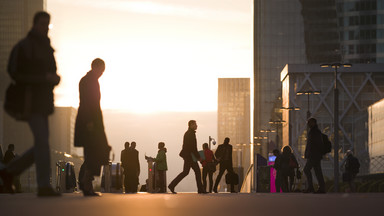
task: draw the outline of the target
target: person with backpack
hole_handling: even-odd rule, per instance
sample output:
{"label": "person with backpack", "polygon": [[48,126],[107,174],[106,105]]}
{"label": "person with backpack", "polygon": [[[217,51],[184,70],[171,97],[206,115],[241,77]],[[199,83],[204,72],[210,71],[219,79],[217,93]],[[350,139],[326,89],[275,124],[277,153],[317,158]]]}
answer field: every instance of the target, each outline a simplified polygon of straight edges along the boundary
{"label": "person with backpack", "polygon": [[[324,148],[323,139],[323,135],[319,129],[317,124],[317,120],[314,118],[310,118],[307,123],[309,130],[307,137],[307,142],[305,152],[305,157],[307,161],[304,168],[304,172],[307,178],[308,188],[303,192],[308,193],[325,193],[325,183],[321,167],[321,160],[325,152]],[[314,169],[316,177],[319,183],[319,187],[317,191],[314,190],[311,170]]]}
{"label": "person with backpack", "polygon": [[205,157],[206,158],[202,161],[203,171],[203,176],[202,174],[203,179],[202,184],[203,182],[203,188],[206,192],[207,185],[207,181],[206,179],[208,175],[209,181],[209,193],[212,193],[213,185],[213,174],[216,170],[216,160],[212,151],[212,150],[209,149],[208,143],[204,143],[203,145],[203,149]]}
{"label": "person with backpack", "polygon": [[351,192],[356,192],[356,187],[354,181],[354,180],[356,176],[359,172],[360,164],[358,159],[354,156],[353,157],[353,152],[350,150],[349,149],[346,153],[347,157],[344,168],[345,168],[345,173],[343,173],[343,181],[347,181]]}
{"label": "person with backpack", "polygon": [[281,172],[282,178],[281,176],[282,182],[282,188],[283,192],[291,192],[294,181],[295,173],[295,169],[298,168],[298,163],[292,151],[291,147],[287,146],[283,147],[283,152],[281,156],[281,163],[280,161],[281,167]]}

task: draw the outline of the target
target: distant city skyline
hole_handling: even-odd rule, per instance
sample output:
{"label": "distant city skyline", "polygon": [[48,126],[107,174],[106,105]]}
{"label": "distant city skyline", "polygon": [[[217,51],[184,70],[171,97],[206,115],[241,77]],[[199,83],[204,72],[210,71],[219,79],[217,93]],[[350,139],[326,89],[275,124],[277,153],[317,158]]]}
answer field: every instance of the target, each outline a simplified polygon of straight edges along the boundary
{"label": "distant city skyline", "polygon": [[106,72],[100,80],[102,98],[101,103],[102,108],[123,109],[133,112],[146,113],[162,111],[217,111],[217,79],[223,77],[252,77],[253,70],[252,61],[252,0],[233,1],[225,0],[198,1],[184,0],[123,1],[117,0],[79,1],[71,0],[47,0],[47,11],[52,14],[50,36],[55,49],[58,71],[63,80],[56,89],[56,106],[78,106],[78,81],[90,68],[91,61],[98,56],[106,61]]}

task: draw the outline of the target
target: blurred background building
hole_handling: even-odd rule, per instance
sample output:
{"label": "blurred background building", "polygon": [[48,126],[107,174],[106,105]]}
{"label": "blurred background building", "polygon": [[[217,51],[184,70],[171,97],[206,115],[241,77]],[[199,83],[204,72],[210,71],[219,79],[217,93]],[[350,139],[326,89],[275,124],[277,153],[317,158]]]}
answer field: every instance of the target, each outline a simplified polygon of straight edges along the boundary
{"label": "blurred background building", "polygon": [[[235,170],[238,174],[240,179],[239,187],[241,187],[241,183],[244,177],[244,172],[248,169],[251,164],[250,157],[250,115],[250,78],[218,78],[218,119],[217,117],[218,124],[218,137],[217,144],[222,144],[226,137],[230,137],[230,143],[233,147],[233,165]],[[224,185],[225,179],[223,179],[221,185]]]}

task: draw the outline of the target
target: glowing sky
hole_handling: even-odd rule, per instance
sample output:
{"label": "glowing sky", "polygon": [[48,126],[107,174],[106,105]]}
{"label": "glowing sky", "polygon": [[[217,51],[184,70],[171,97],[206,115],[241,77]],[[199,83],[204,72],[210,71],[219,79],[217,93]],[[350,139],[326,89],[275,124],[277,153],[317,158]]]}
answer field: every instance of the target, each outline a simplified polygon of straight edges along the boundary
{"label": "glowing sky", "polygon": [[217,111],[217,79],[223,77],[252,77],[252,0],[158,0],[144,1],[116,0],[48,0],[47,9],[51,16],[52,28],[50,32],[52,44],[56,51],[58,70],[62,77],[62,82],[56,90],[56,106],[78,106],[78,82],[90,68],[91,61],[98,56],[106,61],[106,70],[100,81],[102,96],[102,108],[117,108],[135,112],[174,111]]}

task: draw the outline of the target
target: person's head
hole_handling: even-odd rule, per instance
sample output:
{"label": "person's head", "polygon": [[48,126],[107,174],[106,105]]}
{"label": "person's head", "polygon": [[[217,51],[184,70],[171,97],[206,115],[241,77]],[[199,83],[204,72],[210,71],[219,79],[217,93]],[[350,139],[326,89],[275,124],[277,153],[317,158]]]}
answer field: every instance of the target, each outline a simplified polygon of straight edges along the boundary
{"label": "person's head", "polygon": [[14,151],[15,147],[14,144],[9,144],[8,147],[9,150]]}
{"label": "person's head", "polygon": [[309,128],[312,128],[316,126],[317,124],[317,120],[314,118],[310,118],[309,120],[308,118],[307,124]]}
{"label": "person's head", "polygon": [[129,142],[125,142],[124,147],[125,145],[125,149],[128,149],[130,145],[130,143]]}
{"label": "person's head", "polygon": [[98,58],[97,58],[93,60],[91,66],[92,71],[99,77],[102,75],[105,70],[105,63],[102,59]]}
{"label": "person's head", "polygon": [[50,15],[46,12],[42,11],[35,13],[33,20],[33,28],[32,26],[33,31],[37,33],[42,36],[47,36],[48,34],[50,19]]}
{"label": "person's head", "polygon": [[136,142],[134,141],[132,142],[131,143],[131,148],[135,149],[136,147]]}
{"label": "person's head", "polygon": [[209,148],[208,143],[204,143],[202,146],[204,150]]}
{"label": "person's head", "polygon": [[290,146],[285,146],[283,149],[283,153],[284,155],[289,154],[293,153],[292,152],[292,150]]}
{"label": "person's head", "polygon": [[273,155],[276,156],[277,156],[281,153],[280,152],[278,149],[274,149],[273,151]]}
{"label": "person's head", "polygon": [[224,140],[224,144],[229,144],[230,140],[230,138],[226,137]]}
{"label": "person's head", "polygon": [[196,130],[197,128],[197,124],[195,120],[190,120],[188,123],[188,125],[189,129]]}
{"label": "person's head", "polygon": [[161,149],[165,147],[165,143],[163,142],[159,142],[158,145],[158,149]]}

